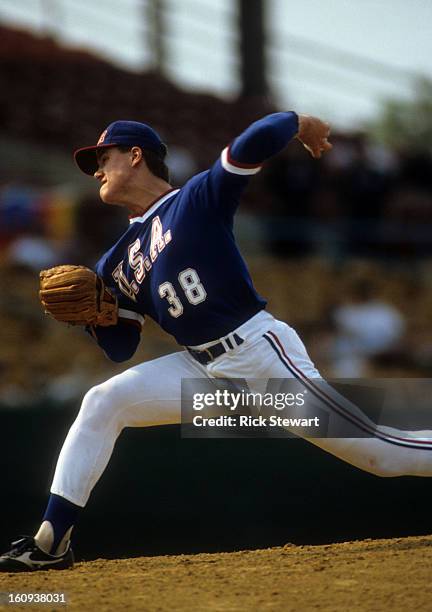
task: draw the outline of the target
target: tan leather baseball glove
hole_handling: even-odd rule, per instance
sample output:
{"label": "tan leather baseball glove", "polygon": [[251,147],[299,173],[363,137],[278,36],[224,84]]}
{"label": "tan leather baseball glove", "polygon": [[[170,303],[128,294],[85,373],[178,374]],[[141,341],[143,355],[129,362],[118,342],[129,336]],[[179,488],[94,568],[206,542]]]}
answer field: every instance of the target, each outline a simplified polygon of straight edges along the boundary
{"label": "tan leather baseball glove", "polygon": [[105,326],[116,325],[118,318],[118,309],[117,300],[104,285],[103,281],[90,269],[84,266],[68,265],[61,265],[40,272],[40,288],[39,295],[46,314],[50,315],[58,321],[76,325],[96,325]]}

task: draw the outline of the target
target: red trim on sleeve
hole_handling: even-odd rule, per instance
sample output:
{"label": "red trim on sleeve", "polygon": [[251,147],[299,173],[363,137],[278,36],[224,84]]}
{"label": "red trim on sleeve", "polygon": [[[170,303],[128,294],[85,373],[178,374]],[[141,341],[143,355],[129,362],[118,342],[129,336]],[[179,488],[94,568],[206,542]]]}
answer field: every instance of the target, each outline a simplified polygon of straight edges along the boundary
{"label": "red trim on sleeve", "polygon": [[236,161],[231,156],[231,145],[229,145],[227,149],[227,159],[230,164],[237,167],[247,169],[254,169],[261,168],[263,164],[262,163],[256,164],[248,164]]}

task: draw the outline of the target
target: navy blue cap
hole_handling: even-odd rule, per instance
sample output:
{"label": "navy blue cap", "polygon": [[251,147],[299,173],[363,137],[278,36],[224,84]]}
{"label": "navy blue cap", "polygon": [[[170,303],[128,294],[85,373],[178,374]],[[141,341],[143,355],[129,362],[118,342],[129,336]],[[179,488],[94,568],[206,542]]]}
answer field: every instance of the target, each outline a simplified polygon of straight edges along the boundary
{"label": "navy blue cap", "polygon": [[112,123],[103,131],[96,145],[84,147],[75,151],[74,156],[76,162],[79,168],[86,174],[93,175],[98,168],[96,152],[102,148],[118,146],[138,146],[145,150],[149,150],[153,152],[163,160],[167,151],[167,147],[162,141],[156,131],[148,125],[143,123],[132,121],[119,120]]}

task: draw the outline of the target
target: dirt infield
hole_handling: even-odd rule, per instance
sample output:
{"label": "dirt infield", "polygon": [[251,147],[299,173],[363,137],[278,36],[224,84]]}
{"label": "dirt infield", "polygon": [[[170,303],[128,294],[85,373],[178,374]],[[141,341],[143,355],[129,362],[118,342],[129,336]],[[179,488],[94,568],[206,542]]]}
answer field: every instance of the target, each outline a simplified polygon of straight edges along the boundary
{"label": "dirt infield", "polygon": [[287,611],[302,611],[314,610],[338,612],[358,610],[375,611],[432,610],[432,536],[385,540],[370,540],[320,546],[300,546],[288,545],[278,548],[230,553],[151,557],[116,560],[99,560],[77,564],[74,570],[42,572],[22,575],[5,574],[0,576],[0,592],[54,593],[65,592],[69,605],[14,605],[0,606],[1,610],[31,610],[116,611],[120,610],[167,611],[237,611],[242,612],[268,610]]}

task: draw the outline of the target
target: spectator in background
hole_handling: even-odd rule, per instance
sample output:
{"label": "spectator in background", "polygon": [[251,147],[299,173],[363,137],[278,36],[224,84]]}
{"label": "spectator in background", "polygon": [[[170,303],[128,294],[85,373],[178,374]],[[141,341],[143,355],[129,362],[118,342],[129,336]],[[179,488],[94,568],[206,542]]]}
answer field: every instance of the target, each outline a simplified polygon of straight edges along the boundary
{"label": "spectator in background", "polygon": [[335,146],[329,159],[324,162],[326,164],[325,173],[328,183],[332,185],[338,196],[340,214],[346,218],[347,223],[345,229],[345,246],[348,253],[352,255],[361,255],[368,256],[377,254],[380,224],[383,215],[385,201],[394,184],[394,179],[397,172],[397,159],[391,152],[383,147],[369,145],[366,136],[362,134],[352,135],[339,135],[335,142]]}
{"label": "spectator in background", "polygon": [[367,280],[358,280],[352,285],[348,294],[341,304],[333,309],[332,316],[336,331],[332,350],[333,364],[333,376],[341,378],[357,378],[367,375],[371,359],[397,350],[399,346],[405,331],[405,323],[403,317],[396,308],[377,296],[374,284]]}
{"label": "spectator in background", "polygon": [[184,184],[192,176],[198,172],[198,168],[197,163],[190,151],[181,146],[171,145],[167,157],[167,164],[169,164],[171,180],[172,184],[177,185]]}
{"label": "spectator in background", "polygon": [[73,263],[82,263],[89,266],[93,266],[102,250],[107,250],[112,243],[117,241],[120,236],[119,228],[123,220],[121,216],[121,211],[116,207],[102,207],[100,201],[95,197],[90,195],[82,198],[78,201],[75,211],[75,230],[71,241],[67,246],[64,261],[69,261]]}
{"label": "spectator in background", "polygon": [[14,239],[7,250],[7,259],[10,263],[27,267],[38,272],[39,270],[51,267],[59,260],[60,253],[52,241],[48,240],[42,233],[32,232],[28,231]]}
{"label": "spectator in background", "polygon": [[269,203],[265,210],[267,216],[266,229],[268,250],[273,254],[280,257],[300,257],[310,252],[310,231],[311,199],[321,186],[320,162],[312,161],[305,150],[293,147],[292,149],[284,151],[274,159],[264,171],[263,180],[264,186],[271,196]]}

